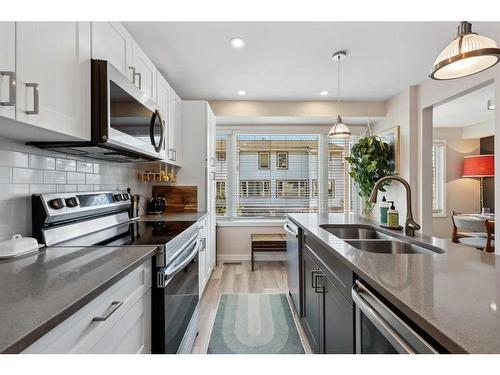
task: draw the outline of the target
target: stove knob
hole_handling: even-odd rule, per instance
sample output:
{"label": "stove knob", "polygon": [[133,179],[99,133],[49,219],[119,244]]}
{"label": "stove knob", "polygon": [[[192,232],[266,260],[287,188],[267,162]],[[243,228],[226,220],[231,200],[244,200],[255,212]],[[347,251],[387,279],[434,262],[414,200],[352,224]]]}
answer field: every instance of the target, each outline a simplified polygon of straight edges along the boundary
{"label": "stove knob", "polygon": [[114,196],[114,200],[117,201],[122,201],[123,197],[122,198],[122,194],[115,194]]}
{"label": "stove knob", "polygon": [[70,197],[65,200],[67,208],[68,207],[75,207],[79,205],[78,201],[77,201],[76,197]]}
{"label": "stove knob", "polygon": [[130,195],[128,193],[124,193],[123,196],[123,200],[129,200],[130,199]]}
{"label": "stove knob", "polygon": [[58,210],[63,208],[64,207],[64,203],[63,199],[57,198],[55,199],[51,199],[53,200],[48,201],[48,205],[52,208]]}

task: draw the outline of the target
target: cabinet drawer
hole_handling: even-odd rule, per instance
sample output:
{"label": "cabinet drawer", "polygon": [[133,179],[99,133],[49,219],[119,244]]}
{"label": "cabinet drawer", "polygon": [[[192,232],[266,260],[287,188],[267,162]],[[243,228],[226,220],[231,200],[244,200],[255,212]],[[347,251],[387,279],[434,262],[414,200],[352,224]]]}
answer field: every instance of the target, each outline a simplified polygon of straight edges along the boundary
{"label": "cabinet drawer", "polygon": [[[151,289],[151,260],[148,260],[127,275],[52,330],[43,336],[24,351],[24,353],[87,353],[125,314],[137,301]],[[108,317],[101,321],[94,320],[95,317]]]}
{"label": "cabinet drawer", "polygon": [[92,347],[89,353],[100,354],[130,354],[151,353],[151,289],[128,310],[115,326],[114,325],[96,345]]}
{"label": "cabinet drawer", "polygon": [[342,293],[346,299],[352,303],[351,290],[353,283],[353,272],[336,257],[332,252],[332,250],[326,247],[308,233],[304,233],[304,245],[308,250],[311,253],[315,256],[314,260],[327,275],[329,278]]}

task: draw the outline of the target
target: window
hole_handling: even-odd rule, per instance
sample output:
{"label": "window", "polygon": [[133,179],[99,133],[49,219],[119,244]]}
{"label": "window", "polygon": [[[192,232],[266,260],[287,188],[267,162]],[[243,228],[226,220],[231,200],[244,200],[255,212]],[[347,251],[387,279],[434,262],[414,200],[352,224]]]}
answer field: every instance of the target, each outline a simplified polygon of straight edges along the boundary
{"label": "window", "polygon": [[244,181],[240,181],[240,197],[260,197],[264,198],[270,196],[270,180],[246,180]]}
{"label": "window", "polygon": [[446,142],[443,140],[436,140],[433,142],[432,155],[432,175],[433,179],[432,190],[433,195],[432,200],[432,208],[433,216],[438,217],[446,217],[446,182]]}
{"label": "window", "polygon": [[297,198],[304,198],[309,197],[309,180],[276,180],[276,197]]}
{"label": "window", "polygon": [[[335,180],[332,180],[332,179],[328,181],[328,197],[330,198],[334,198],[335,192]],[[318,197],[318,180],[313,180],[312,183],[312,196],[314,197]]]}
{"label": "window", "polygon": [[226,161],[226,152],[224,151],[217,151],[216,154],[217,161]]}
{"label": "window", "polygon": [[[217,211],[218,215],[249,217],[283,217],[290,213],[313,213],[318,211],[319,204],[318,189],[318,146],[319,136],[315,134],[239,134],[237,129],[230,135],[217,135],[217,151],[227,151],[227,161],[216,160],[216,182],[225,181],[224,189],[220,183],[217,191],[221,199],[217,201]],[[321,202],[322,207],[328,206],[331,212],[349,212],[351,208],[351,182],[344,158],[349,152],[352,141],[336,140],[330,142],[330,147],[324,150],[331,159],[328,166],[328,202]]]}
{"label": "window", "polygon": [[259,151],[258,156],[259,169],[270,169],[270,152],[260,152]]}
{"label": "window", "polygon": [[287,152],[280,151],[276,152],[276,168],[279,169],[288,169],[288,152]]}
{"label": "window", "polygon": [[[215,165],[216,191],[216,211],[217,215],[227,215],[227,188],[226,184],[227,180],[226,151],[227,140],[227,136],[221,135],[216,135],[216,161]],[[225,158],[220,157],[221,154]]]}

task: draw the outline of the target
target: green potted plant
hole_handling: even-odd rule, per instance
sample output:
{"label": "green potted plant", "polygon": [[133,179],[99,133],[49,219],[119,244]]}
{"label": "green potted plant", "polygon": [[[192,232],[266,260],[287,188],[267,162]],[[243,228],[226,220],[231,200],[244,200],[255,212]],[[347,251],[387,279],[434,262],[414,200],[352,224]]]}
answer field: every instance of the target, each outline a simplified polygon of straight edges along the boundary
{"label": "green potted plant", "polygon": [[[376,181],[383,177],[394,173],[395,167],[389,145],[376,136],[368,136],[360,139],[352,148],[350,156],[344,158],[350,165],[350,174],[359,190],[358,194],[363,198],[364,207],[363,208],[363,213],[368,214],[375,205],[368,201]],[[381,191],[385,191],[382,186]]]}

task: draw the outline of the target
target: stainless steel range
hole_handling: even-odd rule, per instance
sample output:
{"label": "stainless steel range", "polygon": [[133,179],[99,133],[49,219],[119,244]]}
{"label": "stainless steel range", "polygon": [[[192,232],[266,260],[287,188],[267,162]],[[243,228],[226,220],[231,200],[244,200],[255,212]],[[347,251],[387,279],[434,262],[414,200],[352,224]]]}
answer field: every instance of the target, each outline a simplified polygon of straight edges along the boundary
{"label": "stainless steel range", "polygon": [[130,220],[128,212],[131,202],[129,193],[107,191],[107,192],[39,194],[32,196],[32,217],[33,235],[39,242],[49,246],[61,247],[76,246],[97,246],[158,245],[159,251],[154,259],[152,313],[152,353],[190,353],[197,332],[198,320],[199,287],[198,278],[198,252],[204,250],[205,243],[199,239],[199,227],[196,221],[174,221],[162,220],[152,221]]}

